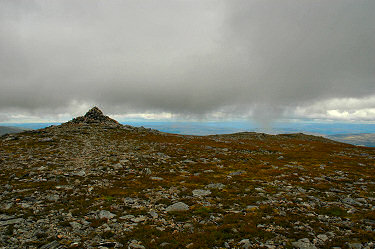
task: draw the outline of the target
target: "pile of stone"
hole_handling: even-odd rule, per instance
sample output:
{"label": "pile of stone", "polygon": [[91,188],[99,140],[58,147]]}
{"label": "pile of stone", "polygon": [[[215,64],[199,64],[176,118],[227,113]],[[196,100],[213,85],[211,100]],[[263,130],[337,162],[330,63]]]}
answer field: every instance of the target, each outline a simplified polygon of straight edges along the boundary
{"label": "pile of stone", "polygon": [[94,107],[88,111],[84,116],[77,117],[67,123],[82,124],[82,123],[87,124],[92,124],[99,123],[97,124],[117,125],[121,125],[116,120],[112,119],[109,117],[104,115],[102,111],[97,107]]}

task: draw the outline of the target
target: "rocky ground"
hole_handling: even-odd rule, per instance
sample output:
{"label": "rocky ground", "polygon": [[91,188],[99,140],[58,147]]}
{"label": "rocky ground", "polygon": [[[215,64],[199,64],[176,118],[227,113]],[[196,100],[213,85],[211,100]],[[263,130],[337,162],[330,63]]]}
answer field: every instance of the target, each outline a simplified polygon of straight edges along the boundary
{"label": "rocky ground", "polygon": [[256,133],[241,133],[229,135],[205,136],[188,136],[168,134],[148,129],[121,125],[105,116],[96,109],[83,116],[62,125],[0,137],[0,248],[272,248],[375,248],[375,149],[344,144],[317,137],[300,134],[280,135],[276,136]]}

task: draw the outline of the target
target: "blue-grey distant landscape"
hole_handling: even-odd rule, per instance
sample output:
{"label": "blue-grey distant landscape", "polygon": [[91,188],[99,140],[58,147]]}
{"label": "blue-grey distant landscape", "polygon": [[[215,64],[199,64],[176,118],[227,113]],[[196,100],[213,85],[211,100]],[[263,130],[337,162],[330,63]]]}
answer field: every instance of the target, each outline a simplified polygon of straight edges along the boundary
{"label": "blue-grey distant landscape", "polygon": [[[247,121],[227,122],[179,122],[157,121],[142,121],[141,120],[124,122],[123,124],[154,129],[169,133],[188,135],[201,135],[228,134],[246,131],[255,132],[262,132],[270,134],[297,133],[313,134],[314,135],[323,136],[338,141],[355,145],[375,147],[375,124],[362,124],[340,123],[276,123],[272,129],[265,129],[259,126],[255,123],[251,123]],[[38,129],[47,127],[53,125],[59,125],[59,123],[12,123],[7,126],[0,126],[0,135],[7,133],[13,133],[20,132],[26,129]]]}
{"label": "blue-grey distant landscape", "polygon": [[25,130],[24,128],[9,126],[4,126],[0,125],[0,136],[6,134],[18,133],[23,131]]}

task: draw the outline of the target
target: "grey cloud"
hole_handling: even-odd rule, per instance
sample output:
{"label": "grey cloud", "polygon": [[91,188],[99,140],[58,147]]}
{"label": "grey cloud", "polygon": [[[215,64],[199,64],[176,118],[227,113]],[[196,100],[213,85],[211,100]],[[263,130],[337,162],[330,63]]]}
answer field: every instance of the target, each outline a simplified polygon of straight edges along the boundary
{"label": "grey cloud", "polygon": [[0,6],[0,111],[7,112],[11,109],[19,111],[57,113],[65,112],[74,107],[73,103],[87,103],[103,106],[106,112],[123,113],[135,111],[142,112],[170,112],[180,115],[208,115],[217,111],[224,111],[231,115],[242,115],[251,114],[261,122],[282,116],[285,110],[299,106],[306,106],[333,98],[355,97],[359,98],[375,94],[375,30],[374,1],[331,0],[239,1],[96,1],[89,0],[72,1],[24,1],[2,0]]}

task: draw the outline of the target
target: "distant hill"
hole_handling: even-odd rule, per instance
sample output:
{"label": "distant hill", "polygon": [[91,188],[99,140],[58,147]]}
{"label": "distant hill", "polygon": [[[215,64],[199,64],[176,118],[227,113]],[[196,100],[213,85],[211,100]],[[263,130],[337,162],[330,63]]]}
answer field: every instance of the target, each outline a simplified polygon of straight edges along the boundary
{"label": "distant hill", "polygon": [[14,133],[18,133],[23,131],[26,130],[26,129],[18,127],[4,126],[0,126],[0,136],[6,134]]}
{"label": "distant hill", "polygon": [[375,147],[375,133],[361,133],[357,134],[341,134],[326,136],[329,138],[337,141],[351,144],[356,145],[371,147]]}

